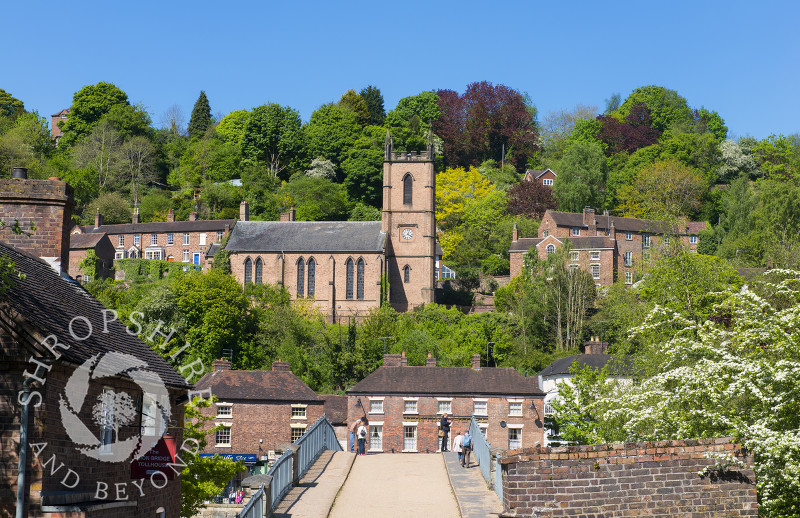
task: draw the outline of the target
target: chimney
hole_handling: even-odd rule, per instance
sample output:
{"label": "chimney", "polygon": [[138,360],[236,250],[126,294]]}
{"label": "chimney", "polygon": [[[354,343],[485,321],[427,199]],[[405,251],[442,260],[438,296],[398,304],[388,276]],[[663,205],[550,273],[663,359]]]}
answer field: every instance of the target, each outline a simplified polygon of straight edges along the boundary
{"label": "chimney", "polygon": [[249,206],[247,201],[243,200],[240,204],[240,213],[239,220],[242,221],[249,221]]}
{"label": "chimney", "polygon": [[512,242],[517,242],[518,240],[518,230],[516,222],[515,222],[513,227],[512,236]]}
{"label": "chimney", "polygon": [[687,233],[688,233],[688,219],[684,216],[680,216],[678,219],[678,234],[681,235]]}
{"label": "chimney", "polygon": [[231,362],[227,360],[221,358],[212,362],[213,372],[231,370]]}
{"label": "chimney", "polygon": [[279,358],[277,361],[273,362],[272,367],[272,371],[292,372],[291,371],[291,370],[289,362],[283,361],[282,362]]}
{"label": "chimney", "polygon": [[292,206],[288,212],[282,213],[281,212],[280,221],[295,221],[295,210]]}
{"label": "chimney", "polygon": [[96,211],[94,227],[96,229],[101,227],[104,219],[100,211],[99,206]]}
{"label": "chimney", "polygon": [[615,240],[615,226],[613,220],[612,221],[610,225],[610,229],[609,234],[610,232],[610,238],[613,240]]}
{"label": "chimney", "polygon": [[404,366],[402,367],[408,366],[408,360],[405,354],[405,353],[404,349],[401,354],[400,361],[400,366]]}
{"label": "chimney", "polygon": [[167,215],[167,222],[174,222],[175,220],[175,216],[174,209],[169,209]]}
{"label": "chimney", "polygon": [[132,217],[132,222],[133,224],[137,224],[140,223],[139,209],[138,208],[134,208],[133,216]]}
{"label": "chimney", "polygon": [[475,370],[480,370],[481,368],[481,358],[480,354],[474,354],[472,357],[472,369]]}
{"label": "chimney", "polygon": [[436,367],[436,358],[432,356],[432,355],[429,351],[426,361],[426,367]]}
{"label": "chimney", "polygon": [[401,366],[401,355],[397,354],[383,354],[383,367],[397,367]]}
{"label": "chimney", "polygon": [[289,221],[295,221],[296,217],[295,219],[296,214],[295,210],[293,206],[291,206],[289,213]]}
{"label": "chimney", "polygon": [[601,342],[599,336],[592,336],[590,341],[585,342],[584,347],[584,354],[606,354],[607,350],[608,342]]}
{"label": "chimney", "polygon": [[[14,168],[13,178],[0,179],[0,219],[8,224],[0,229],[0,241],[41,258],[52,265],[60,272],[66,272],[69,264],[69,250],[71,221],[74,204],[73,188],[61,180],[44,180],[28,179],[26,168]],[[11,230],[17,220],[25,234],[16,234]],[[30,231],[33,224],[35,231]]]}
{"label": "chimney", "polygon": [[594,209],[586,206],[583,210],[583,226],[589,226],[595,225],[595,213]]}
{"label": "chimney", "polygon": [[191,212],[189,217],[189,221],[197,221],[197,213],[198,212],[194,211],[192,212]]}

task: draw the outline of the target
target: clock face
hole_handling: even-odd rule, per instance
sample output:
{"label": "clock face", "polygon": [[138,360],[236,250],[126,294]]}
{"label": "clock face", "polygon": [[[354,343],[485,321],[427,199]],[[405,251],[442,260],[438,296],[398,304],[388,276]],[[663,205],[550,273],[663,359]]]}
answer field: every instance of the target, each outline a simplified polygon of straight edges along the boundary
{"label": "clock face", "polygon": [[408,228],[407,228],[402,231],[402,237],[406,240],[410,240],[412,239],[414,234],[412,229]]}

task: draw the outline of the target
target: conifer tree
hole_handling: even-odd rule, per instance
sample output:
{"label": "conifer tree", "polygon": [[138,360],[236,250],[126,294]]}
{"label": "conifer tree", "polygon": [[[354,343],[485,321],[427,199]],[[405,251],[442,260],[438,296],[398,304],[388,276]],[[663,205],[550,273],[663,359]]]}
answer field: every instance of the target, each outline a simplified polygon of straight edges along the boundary
{"label": "conifer tree", "polygon": [[209,102],[204,91],[201,91],[199,96],[193,108],[188,128],[188,133],[190,138],[201,137],[209,127],[211,124],[211,111]]}

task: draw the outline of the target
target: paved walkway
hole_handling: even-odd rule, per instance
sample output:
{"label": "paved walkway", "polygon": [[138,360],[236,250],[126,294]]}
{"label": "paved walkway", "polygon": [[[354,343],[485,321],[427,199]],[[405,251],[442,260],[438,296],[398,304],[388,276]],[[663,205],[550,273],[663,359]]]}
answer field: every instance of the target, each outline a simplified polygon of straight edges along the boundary
{"label": "paved walkway", "polygon": [[443,454],[450,481],[457,499],[462,518],[484,518],[500,514],[503,510],[502,503],[494,491],[489,489],[473,457],[471,467],[467,468],[460,465],[457,454],[448,452]]}
{"label": "paved walkway", "polygon": [[291,489],[289,493],[282,499],[275,511],[274,516],[278,518],[326,518],[337,494],[347,478],[356,456],[347,452],[324,451],[319,458],[300,481],[300,485]]}
{"label": "paved walkway", "polygon": [[377,454],[357,457],[346,483],[336,500],[329,516],[333,518],[351,518],[355,516],[392,518],[421,517],[460,518],[458,506],[451,489],[442,455],[432,454]]}

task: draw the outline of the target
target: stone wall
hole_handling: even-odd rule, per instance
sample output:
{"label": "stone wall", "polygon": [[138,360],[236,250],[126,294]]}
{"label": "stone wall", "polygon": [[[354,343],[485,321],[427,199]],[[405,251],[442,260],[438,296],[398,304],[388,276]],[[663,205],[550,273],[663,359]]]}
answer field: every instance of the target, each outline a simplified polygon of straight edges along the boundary
{"label": "stone wall", "polygon": [[[503,504],[508,516],[524,516],[546,518],[573,516],[624,516],[677,517],[758,517],[758,511],[751,456],[728,438],[714,439],[649,442],[554,448],[540,448],[510,451],[508,456],[500,461],[503,472]],[[745,467],[739,468],[732,466],[722,471],[711,471],[719,459],[709,458],[709,454],[733,456],[744,462]],[[706,477],[698,474],[706,468],[711,470]]]}

